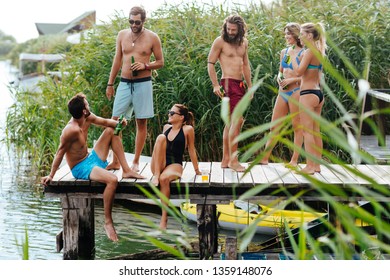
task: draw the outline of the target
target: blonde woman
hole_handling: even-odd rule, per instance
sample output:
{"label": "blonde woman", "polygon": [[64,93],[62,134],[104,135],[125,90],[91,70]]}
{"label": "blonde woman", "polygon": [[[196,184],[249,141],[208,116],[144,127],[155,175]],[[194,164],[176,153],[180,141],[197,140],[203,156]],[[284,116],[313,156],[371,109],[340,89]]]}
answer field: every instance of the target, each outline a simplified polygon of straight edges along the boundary
{"label": "blonde woman", "polygon": [[322,155],[323,144],[321,136],[319,123],[313,119],[309,112],[310,111],[320,117],[324,101],[324,96],[320,88],[320,81],[322,73],[322,65],[318,56],[324,57],[326,48],[325,30],[321,23],[306,23],[301,26],[300,37],[306,48],[304,52],[302,60],[300,64],[296,63],[295,58],[292,59],[293,67],[298,76],[301,76],[301,89],[299,102],[302,107],[300,111],[300,121],[303,128],[304,146],[307,153],[313,156],[317,160],[313,160],[308,157],[306,161],[306,165],[301,171],[307,174],[313,174],[321,171],[318,161]]}
{"label": "blonde woman", "polygon": [[[185,148],[187,148],[196,174],[201,175],[198,165],[198,161],[195,146],[194,117],[187,107],[181,104],[175,104],[168,113],[168,124],[165,125],[163,129],[163,133],[158,136],[155,143],[152,155],[151,164],[151,169],[153,176],[151,183],[157,186],[160,186],[161,193],[169,199],[170,195],[170,182],[181,177],[183,170],[182,164]],[[166,229],[168,217],[167,211],[163,207],[160,225],[160,229]],[[168,204],[163,202],[166,206]]]}
{"label": "blonde woman", "polygon": [[[299,108],[298,104],[300,95],[300,84],[301,78],[297,76],[292,66],[291,57],[296,57],[296,61],[299,65],[303,49],[299,39],[300,29],[300,25],[297,23],[288,23],[284,28],[284,36],[288,47],[282,50],[280,54],[280,65],[277,80],[279,87],[279,93],[276,100],[272,116],[272,123],[290,113],[292,117],[292,124],[294,132],[294,144],[295,148],[291,159],[289,163],[290,166],[296,166],[298,163],[299,153],[296,148],[301,148],[303,140],[302,131],[299,125]],[[276,143],[275,137],[271,137],[266,143],[265,154],[260,163],[263,164],[268,164],[269,158]],[[271,133],[275,135],[282,125],[279,124],[271,128]],[[296,102],[292,101],[293,98]]]}

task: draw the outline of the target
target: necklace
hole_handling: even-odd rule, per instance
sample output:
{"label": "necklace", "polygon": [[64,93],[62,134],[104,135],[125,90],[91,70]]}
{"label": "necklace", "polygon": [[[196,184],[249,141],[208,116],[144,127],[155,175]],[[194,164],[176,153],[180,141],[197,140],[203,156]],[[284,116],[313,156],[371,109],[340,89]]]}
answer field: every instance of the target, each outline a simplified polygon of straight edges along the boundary
{"label": "necklace", "polygon": [[131,33],[132,47],[134,47],[136,41],[143,35],[144,29],[140,32],[142,33],[134,40],[133,39],[133,32]]}

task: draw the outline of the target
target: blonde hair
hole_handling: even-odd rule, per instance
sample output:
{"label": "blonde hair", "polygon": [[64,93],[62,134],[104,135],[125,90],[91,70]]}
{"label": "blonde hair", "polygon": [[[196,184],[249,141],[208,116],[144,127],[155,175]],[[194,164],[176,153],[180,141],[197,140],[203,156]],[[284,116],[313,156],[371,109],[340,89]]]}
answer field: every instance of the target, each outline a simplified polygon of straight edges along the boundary
{"label": "blonde hair", "polygon": [[301,30],[306,32],[309,33],[313,34],[313,39],[316,44],[317,47],[322,54],[325,55],[325,51],[327,47],[326,43],[325,30],[323,23],[318,22],[320,23],[305,23],[301,26]]}

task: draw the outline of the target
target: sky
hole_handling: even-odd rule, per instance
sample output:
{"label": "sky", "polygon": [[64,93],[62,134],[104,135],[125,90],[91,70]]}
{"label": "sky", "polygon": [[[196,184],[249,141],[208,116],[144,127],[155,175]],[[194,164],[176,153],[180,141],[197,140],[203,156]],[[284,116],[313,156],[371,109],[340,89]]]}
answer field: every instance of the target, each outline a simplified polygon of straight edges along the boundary
{"label": "sky", "polygon": [[[147,17],[151,16],[152,12],[165,3],[172,4],[183,2],[180,0],[137,0],[133,1],[125,0],[68,0],[64,1],[46,0],[10,0],[4,1],[0,5],[0,30],[7,35],[11,35],[16,39],[19,44],[33,38],[38,38],[38,33],[34,23],[68,23],[79,16],[88,11],[96,10],[96,23],[109,22],[112,17],[117,13],[127,16],[131,7],[137,5],[142,5],[145,9],[147,13]],[[199,0],[198,2],[203,3],[232,5],[232,3],[246,4],[252,2],[249,0]]]}

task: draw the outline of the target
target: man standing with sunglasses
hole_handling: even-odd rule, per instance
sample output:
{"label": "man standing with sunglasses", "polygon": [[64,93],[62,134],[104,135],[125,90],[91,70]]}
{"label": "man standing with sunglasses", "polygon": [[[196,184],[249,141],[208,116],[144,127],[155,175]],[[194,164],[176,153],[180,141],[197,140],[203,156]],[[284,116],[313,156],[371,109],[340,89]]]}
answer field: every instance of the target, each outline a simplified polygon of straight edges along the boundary
{"label": "man standing with sunglasses", "polygon": [[[238,15],[231,15],[226,18],[221,30],[221,35],[214,40],[208,58],[208,71],[213,87],[214,94],[221,98],[225,95],[230,98],[230,115],[238,103],[245,94],[246,90],[245,82],[249,89],[252,85],[251,80],[251,72],[248,54],[248,41],[245,37],[246,29],[246,24],[243,18]],[[245,167],[238,162],[238,144],[233,141],[239,135],[243,122],[242,116],[239,120],[231,120],[229,125],[225,126],[223,133],[223,157],[221,163],[221,168],[230,168],[238,172],[245,172]],[[222,76],[219,84],[218,81],[215,65],[218,60],[222,71]]]}
{"label": "man standing with sunglasses", "polygon": [[[142,7],[136,6],[130,9],[129,20],[130,28],[122,30],[118,33],[116,43],[116,49],[106,90],[106,95],[109,100],[115,96],[112,118],[117,120],[122,113],[129,119],[134,111],[137,129],[135,144],[135,155],[133,160],[132,169],[137,172],[139,171],[139,159],[145,143],[147,135],[147,119],[152,118],[154,114],[152,82],[151,76],[152,71],[164,67],[164,61],[161,43],[159,36],[155,33],[145,28],[146,12]],[[108,165],[106,169],[120,169],[120,164],[115,156],[113,162]],[[114,83],[120,69],[121,71],[121,78],[115,94]],[[153,53],[155,61],[149,61]]]}

